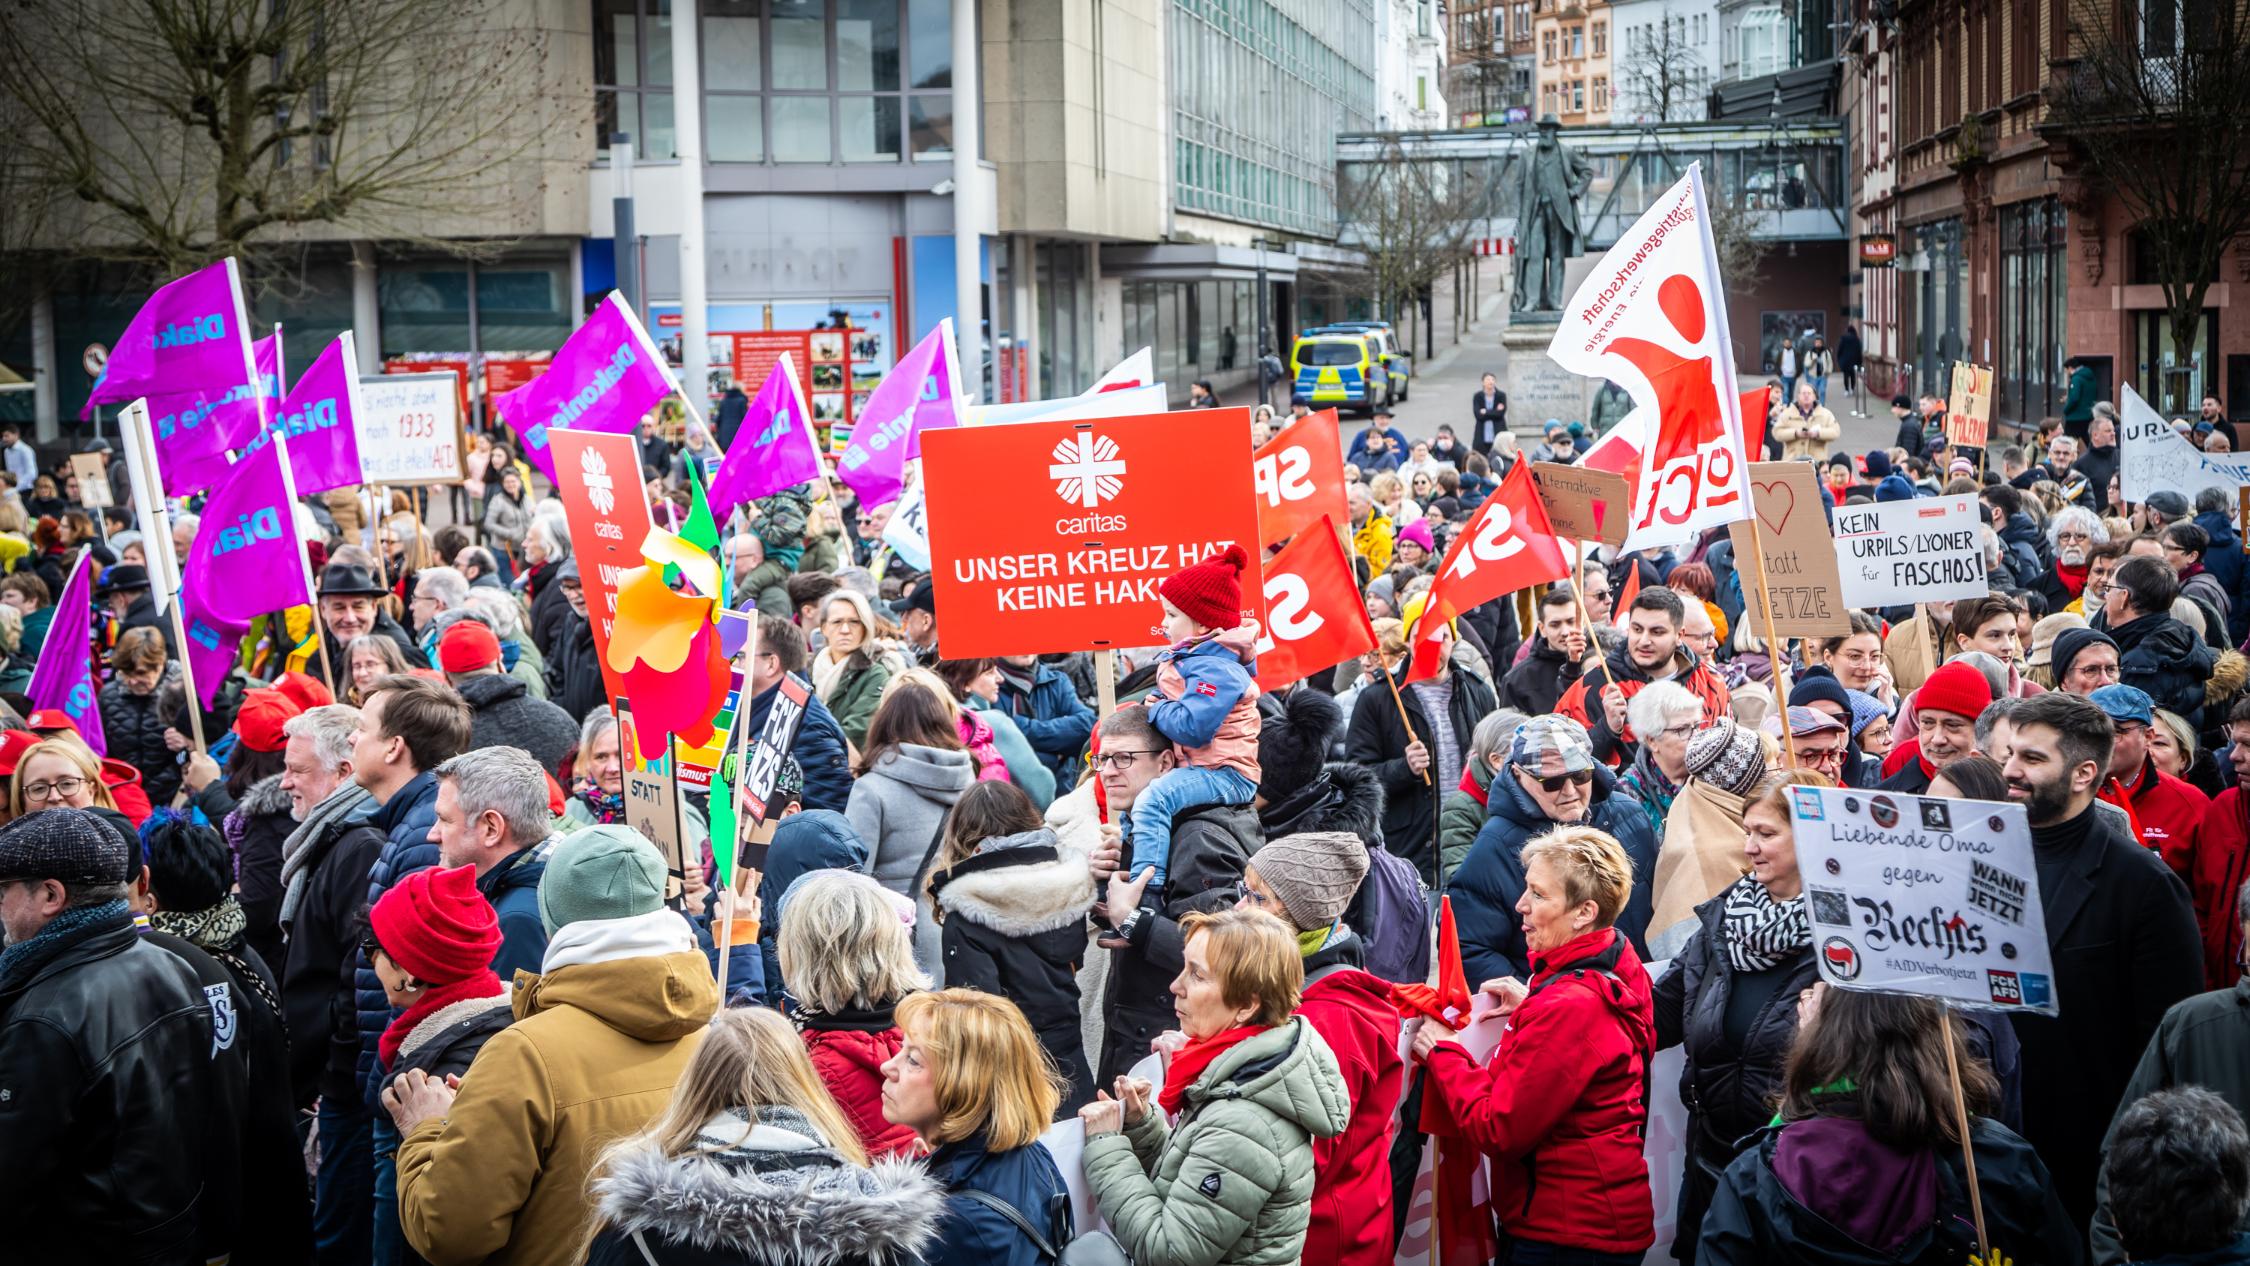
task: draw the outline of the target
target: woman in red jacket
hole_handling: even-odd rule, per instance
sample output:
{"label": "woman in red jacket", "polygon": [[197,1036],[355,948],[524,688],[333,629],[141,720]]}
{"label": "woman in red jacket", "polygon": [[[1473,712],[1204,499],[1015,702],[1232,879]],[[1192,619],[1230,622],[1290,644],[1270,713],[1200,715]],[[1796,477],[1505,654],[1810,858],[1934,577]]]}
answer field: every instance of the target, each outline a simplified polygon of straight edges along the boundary
{"label": "woman in red jacket", "polygon": [[1401,1091],[1403,1068],[1398,1052],[1398,1010],[1390,997],[1390,984],[1362,970],[1365,944],[1341,918],[1370,866],[1365,842],[1349,832],[1305,832],[1278,837],[1253,854],[1245,867],[1240,905],[1277,915],[1296,933],[1306,977],[1299,1012],[1334,1052],[1349,1092],[1350,1119],[1340,1136],[1313,1139],[1314,1183],[1303,1261],[1338,1266],[1389,1266],[1393,1259],[1393,1196],[1388,1161],[1391,1127]]}
{"label": "woman in red jacket", "polygon": [[852,1124],[870,1158],[913,1155],[918,1143],[913,1129],[886,1120],[882,1104],[883,1064],[900,1051],[904,1039],[894,1019],[894,1006],[908,994],[931,984],[916,965],[901,902],[869,877],[851,871],[819,869],[802,877],[785,891],[772,916],[778,921],[777,950],[790,1018],[796,1023],[815,1069]]}
{"label": "woman in red jacket", "polygon": [[1412,1050],[1427,1072],[1422,1129],[1474,1141],[1492,1157],[1495,1212],[1512,1241],[1516,1264],[1566,1260],[1591,1266],[1633,1266],[1654,1242],[1653,1205],[1643,1149],[1647,1071],[1655,1040],[1651,982],[1630,944],[1611,927],[1633,886],[1632,862],[1617,840],[1591,827],[1560,827],[1523,846],[1526,890],[1518,905],[1534,971],[1528,987],[1512,978],[1486,983],[1508,1025],[1488,1065],[1478,1066],[1449,1030],[1424,1020]]}

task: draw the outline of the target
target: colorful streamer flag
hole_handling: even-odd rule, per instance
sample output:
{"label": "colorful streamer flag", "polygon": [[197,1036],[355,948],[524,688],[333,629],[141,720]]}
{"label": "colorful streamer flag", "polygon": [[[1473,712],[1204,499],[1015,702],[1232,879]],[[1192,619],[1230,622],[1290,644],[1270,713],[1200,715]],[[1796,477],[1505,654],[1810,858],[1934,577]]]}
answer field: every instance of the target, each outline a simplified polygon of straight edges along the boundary
{"label": "colorful streamer flag", "polygon": [[1628,612],[1641,587],[1641,568],[1638,560],[1634,558],[1629,565],[1626,577],[1615,597],[1612,609],[1612,623],[1616,622]]}
{"label": "colorful streamer flag", "polygon": [[1378,643],[1334,521],[1323,515],[1265,563],[1263,576],[1268,618],[1255,648],[1258,686],[1268,692],[1373,649]]}
{"label": "colorful streamer flag", "polygon": [[273,432],[285,430],[290,439],[287,447],[297,495],[311,495],[364,482],[356,425],[361,414],[354,334],[346,330],[328,345],[287,394],[267,427],[245,449],[242,457],[265,448]]}
{"label": "colorful streamer flag", "polygon": [[671,370],[622,296],[613,290],[554,354],[545,372],[523,386],[494,397],[493,406],[520,437],[524,456],[552,481],[557,476],[547,437],[550,429],[561,428],[600,433],[627,434],[667,396],[681,389]]}
{"label": "colorful streamer flag", "polygon": [[[733,684],[731,667],[721,648],[721,639],[715,622],[720,569],[711,556],[680,536],[651,527],[640,548],[643,565],[625,569],[618,579],[614,624],[603,654],[606,667],[621,676],[641,733],[651,737],[669,734],[693,747],[707,743],[715,732],[714,720]],[[687,581],[687,590],[675,591],[663,578],[672,567]]]}
{"label": "colorful streamer flag", "polygon": [[283,464],[287,444],[263,444],[236,462],[210,493],[183,572],[183,593],[197,595],[202,613],[220,623],[245,625],[261,614],[313,603],[307,580],[307,565],[299,535],[289,476]]}
{"label": "colorful streamer flag", "polygon": [[704,484],[699,462],[684,463],[688,467],[691,495],[689,514],[680,529],[683,537],[705,551],[715,551],[720,547],[721,539]]}
{"label": "colorful streamer flag", "polygon": [[1571,572],[1544,508],[1531,482],[1529,463],[1519,461],[1461,530],[1441,563],[1414,631],[1415,655],[1408,683],[1434,676],[1437,657],[1424,649],[1442,647],[1437,631],[1463,612],[1530,585],[1566,579]]}
{"label": "colorful streamer flag", "polygon": [[1151,347],[1143,347],[1120,362],[1098,380],[1085,394],[1091,395],[1152,385],[1155,381],[1152,351]]}
{"label": "colorful streamer flag", "polygon": [[905,462],[919,455],[919,433],[923,428],[961,425],[962,403],[954,389],[959,377],[953,367],[952,325],[949,317],[901,358],[870,395],[867,404],[855,416],[851,439],[838,464],[838,476],[858,494],[861,505],[872,508],[896,501],[903,490]]}
{"label": "colorful streamer flag", "polygon": [[1338,524],[1350,522],[1345,488],[1343,451],[1336,411],[1330,409],[1308,414],[1272,436],[1253,456],[1253,470],[1262,545],[1269,547],[1289,539],[1324,516]]}
{"label": "colorful streamer flag", "polygon": [[101,377],[90,392],[80,420],[90,418],[96,405],[197,391],[224,392],[256,380],[238,264],[231,256],[157,288],[113,345]]}
{"label": "colorful streamer flag", "polygon": [[183,496],[209,487],[228,466],[228,451],[246,445],[261,433],[265,418],[277,413],[280,399],[280,333],[276,333],[253,343],[253,359],[257,372],[255,381],[149,398],[147,403],[167,496]]}
{"label": "colorful streamer flag", "polygon": [[90,550],[82,553],[61,595],[26,693],[34,708],[58,708],[70,717],[80,735],[96,754],[106,755],[106,740],[101,721],[91,640],[93,559]]}
{"label": "colorful streamer flag", "polygon": [[724,522],[740,505],[821,478],[821,460],[810,412],[789,354],[783,353],[769,372],[708,487],[712,514]]}
{"label": "colorful streamer flag", "polygon": [[1652,417],[1625,550],[1683,539],[1706,528],[1747,518],[1751,512],[1747,458],[1723,292],[1700,167],[1692,163],[1685,176],[1643,214],[1588,276],[1565,307],[1548,355],[1573,373],[1617,381]]}

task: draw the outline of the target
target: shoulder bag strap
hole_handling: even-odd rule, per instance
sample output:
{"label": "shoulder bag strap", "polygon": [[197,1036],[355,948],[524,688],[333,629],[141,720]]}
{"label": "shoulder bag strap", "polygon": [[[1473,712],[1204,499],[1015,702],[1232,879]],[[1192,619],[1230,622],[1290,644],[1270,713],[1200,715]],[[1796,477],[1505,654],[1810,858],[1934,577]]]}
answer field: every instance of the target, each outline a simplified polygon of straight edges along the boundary
{"label": "shoulder bag strap", "polygon": [[945,839],[946,830],[950,820],[951,808],[942,815],[906,894],[912,900],[918,902],[922,899],[933,862]]}
{"label": "shoulder bag strap", "polygon": [[643,1232],[637,1230],[632,1233],[630,1238],[648,1266],[662,1266],[646,1243],[643,1237]]}
{"label": "shoulder bag strap", "polygon": [[1009,1202],[987,1192],[972,1188],[963,1188],[954,1193],[990,1208],[999,1213],[1019,1229],[1046,1260],[1056,1260],[1059,1255],[1052,1243],[1033,1226],[1026,1216]]}

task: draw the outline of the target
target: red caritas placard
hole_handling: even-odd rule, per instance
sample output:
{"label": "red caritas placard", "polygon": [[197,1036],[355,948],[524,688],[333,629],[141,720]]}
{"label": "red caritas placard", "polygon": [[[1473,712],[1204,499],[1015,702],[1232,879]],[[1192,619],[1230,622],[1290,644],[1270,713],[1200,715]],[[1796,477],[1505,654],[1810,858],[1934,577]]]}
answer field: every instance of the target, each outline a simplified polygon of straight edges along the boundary
{"label": "red caritas placard", "polygon": [[1331,409],[1311,413],[1271,437],[1252,457],[1262,544],[1269,547],[1289,538],[1325,516],[1340,524],[1349,521],[1343,474],[1343,453],[1336,411]]}
{"label": "red caritas placard", "polygon": [[[1224,409],[1087,420],[939,429],[924,433],[922,455],[936,604],[943,614],[947,655],[962,658],[1143,646],[1162,641],[1157,583],[1185,567],[1239,543],[1249,550],[1258,537],[1246,409]],[[1258,585],[1244,585],[1245,614],[1263,612]]]}
{"label": "red caritas placard", "polygon": [[1324,516],[1310,524],[1265,564],[1263,581],[1268,620],[1256,645],[1257,683],[1262,691],[1274,690],[1373,649],[1378,643],[1333,521]]}
{"label": "red caritas placard", "polygon": [[609,667],[607,649],[615,619],[618,579],[625,570],[647,564],[640,550],[654,524],[641,479],[637,436],[630,434],[605,434],[558,429],[548,433],[556,470],[556,491],[564,505],[606,689],[613,700],[625,694],[621,676]]}

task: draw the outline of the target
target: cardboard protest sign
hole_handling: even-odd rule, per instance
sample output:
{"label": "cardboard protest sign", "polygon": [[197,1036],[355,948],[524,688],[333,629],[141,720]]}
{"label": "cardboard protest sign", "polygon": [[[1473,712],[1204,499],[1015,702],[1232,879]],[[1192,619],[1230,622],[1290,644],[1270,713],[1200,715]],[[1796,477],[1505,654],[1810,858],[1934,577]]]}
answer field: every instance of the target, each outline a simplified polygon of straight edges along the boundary
{"label": "cardboard protest sign", "polygon": [[2017,804],[1807,786],[1790,789],[1790,803],[1820,977],[1836,987],[1924,995],[1967,1006],[2057,1014],[2058,1005],[2026,810]]}
{"label": "cardboard protest sign", "polygon": [[667,898],[679,895],[689,862],[681,813],[681,800],[671,761],[654,767],[644,767],[628,761],[624,772],[624,801],[628,825],[657,846],[673,879],[667,884]]}
{"label": "cardboard protest sign", "polygon": [[1271,691],[1374,648],[1378,642],[1333,521],[1323,516],[1265,563],[1263,582],[1269,620],[1255,646],[1259,688]]}
{"label": "cardboard protest sign", "polygon": [[[1749,617],[1759,631],[1765,630],[1766,608],[1763,596],[1772,598],[1772,630],[1781,638],[1841,636],[1850,633],[1849,610],[1843,599],[1836,554],[1813,467],[1805,462],[1751,463],[1750,476],[1757,533],[1751,532],[1749,520],[1729,525]],[[1741,565],[1762,544],[1765,573],[1764,595],[1752,569]]]}
{"label": "cardboard protest sign", "polygon": [[2142,504],[2157,490],[2179,491],[2192,505],[2199,493],[2208,488],[2218,488],[2232,494],[2250,485],[2250,454],[2205,454],[2182,436],[2128,384],[2123,387],[2121,414],[2119,421],[2120,492],[2127,502]]}
{"label": "cardboard protest sign", "polygon": [[[924,435],[923,473],[937,605],[944,613],[947,655],[977,657],[1145,645],[1160,639],[1159,581],[1236,543],[1254,552],[1258,535],[1246,409],[1223,409],[1087,420],[941,429]],[[1244,614],[1263,613],[1261,586],[1244,584]],[[1015,490],[1006,498],[991,495],[995,488]]]}
{"label": "cardboard protest sign", "polygon": [[465,444],[456,375],[448,372],[362,376],[358,390],[362,412],[354,419],[358,432],[358,452],[366,484],[401,486],[459,483],[465,476]]}
{"label": "cardboard protest sign", "polygon": [[1847,607],[1884,607],[1978,598],[1990,592],[1979,534],[1982,518],[1978,497],[1961,495],[1836,508],[1834,519],[1834,552],[1841,571],[1843,600]]}
{"label": "cardboard protest sign", "polygon": [[776,693],[764,722],[749,749],[743,776],[746,780],[741,789],[742,802],[749,808],[753,822],[764,822],[784,758],[788,755],[808,707],[809,690],[796,676],[784,674],[775,685]]}
{"label": "cardboard protest sign", "polygon": [[1950,446],[1982,449],[1987,446],[1993,407],[1993,370],[1989,367],[1957,362],[1953,365],[1944,431]]}
{"label": "cardboard protest sign", "polygon": [[78,482],[80,502],[87,509],[96,510],[109,507],[114,504],[110,482],[100,453],[80,453],[70,455],[71,472]]}
{"label": "cardboard protest sign", "polygon": [[1532,463],[1531,473],[1535,488],[1557,536],[1615,546],[1623,545],[1627,532],[1633,487],[1625,475],[1601,469],[1555,463]]}
{"label": "cardboard protest sign", "polygon": [[608,647],[617,614],[619,581],[625,571],[646,565],[639,548],[655,526],[642,482],[637,438],[629,433],[596,433],[559,429],[549,433],[556,473],[556,492],[564,504],[607,693],[614,699],[629,695],[621,673],[609,665]]}
{"label": "cardboard protest sign", "polygon": [[1258,499],[1261,543],[1269,547],[1292,537],[1324,517],[1336,525],[1350,522],[1343,475],[1343,450],[1336,412],[1331,409],[1312,413],[1276,433],[1253,453],[1253,480]]}

